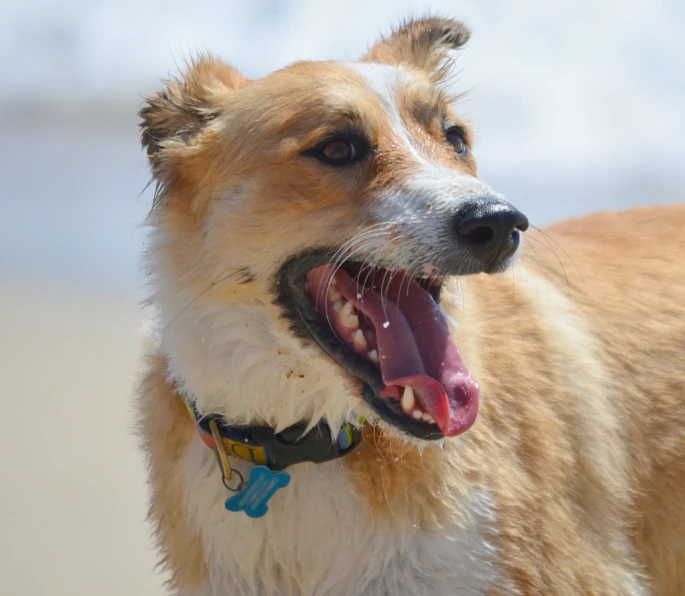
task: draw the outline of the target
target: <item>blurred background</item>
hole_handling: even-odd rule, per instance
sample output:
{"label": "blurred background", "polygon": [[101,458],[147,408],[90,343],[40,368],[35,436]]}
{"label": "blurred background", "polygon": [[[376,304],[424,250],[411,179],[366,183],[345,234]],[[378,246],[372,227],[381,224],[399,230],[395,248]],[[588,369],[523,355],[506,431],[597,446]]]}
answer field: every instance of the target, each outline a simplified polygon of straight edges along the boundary
{"label": "blurred background", "polygon": [[298,59],[356,58],[379,34],[404,17],[432,12],[458,17],[473,28],[473,39],[459,55],[456,90],[470,90],[457,112],[474,123],[480,176],[525,211],[537,225],[592,211],[685,200],[685,3],[680,0],[474,0],[470,1],[348,0],[344,2],[252,0],[248,1],[80,1],[0,0],[0,365],[4,414],[0,419],[0,455],[4,472],[0,486],[0,594],[119,595],[164,593],[145,519],[146,497],[142,455],[136,449],[131,393],[138,367],[141,334],[148,316],[140,305],[146,290],[137,263],[146,232],[141,226],[150,204],[149,174],[139,144],[136,114],[143,96],[160,87],[159,79],[178,72],[177,65],[200,49],[212,50],[254,78]]}

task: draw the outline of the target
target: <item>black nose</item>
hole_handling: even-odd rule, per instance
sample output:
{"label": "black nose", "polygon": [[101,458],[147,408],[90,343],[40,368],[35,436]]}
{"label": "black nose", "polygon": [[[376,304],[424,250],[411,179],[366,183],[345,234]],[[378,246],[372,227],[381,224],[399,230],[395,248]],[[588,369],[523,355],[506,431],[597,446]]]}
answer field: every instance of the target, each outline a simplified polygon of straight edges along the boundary
{"label": "black nose", "polygon": [[520,242],[520,232],[527,230],[529,224],[525,215],[505,201],[498,199],[480,199],[467,202],[456,214],[455,225],[460,244],[465,247],[489,269],[495,267],[515,252]]}

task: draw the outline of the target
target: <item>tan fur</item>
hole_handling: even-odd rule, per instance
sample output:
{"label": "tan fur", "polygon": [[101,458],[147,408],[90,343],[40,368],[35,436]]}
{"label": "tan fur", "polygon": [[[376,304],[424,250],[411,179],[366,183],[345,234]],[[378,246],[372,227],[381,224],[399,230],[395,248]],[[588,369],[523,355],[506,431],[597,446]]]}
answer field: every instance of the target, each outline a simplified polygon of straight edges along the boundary
{"label": "tan fur", "polygon": [[470,37],[470,32],[462,23],[455,20],[439,18],[429,18],[416,21],[409,21],[403,26],[398,28],[387,38],[382,38],[362,57],[362,61],[388,63],[386,64],[406,65],[427,72],[435,84],[445,79],[449,72],[450,62],[448,58],[448,51],[456,49],[465,44]]}
{"label": "tan fur", "polygon": [[[467,281],[467,299],[478,300],[479,319],[466,322],[467,332],[477,333],[477,357],[484,398],[478,422],[464,438],[469,450],[461,452],[461,490],[480,479],[493,488],[501,519],[495,541],[502,554],[501,561],[522,594],[621,593],[622,549],[611,543],[618,528],[629,531],[657,595],[682,595],[685,578],[685,305],[685,283],[677,273],[684,246],[685,206],[600,215],[554,226],[546,236],[533,233],[527,248],[526,263],[537,280],[522,284],[508,276],[481,276]],[[378,514],[418,520],[429,526],[440,521],[442,503],[435,493],[445,480],[445,458],[435,449],[419,453],[369,430],[361,454],[348,461]],[[603,373],[583,369],[583,353],[576,361],[575,351],[587,349],[536,316],[552,291],[573,309],[595,347]],[[575,391],[594,388],[574,388],[569,375],[584,375],[595,383],[600,399],[589,402]],[[594,441],[614,443],[614,459],[602,462],[586,436],[595,434]],[[602,399],[615,406],[615,417],[603,410]],[[625,473],[602,465],[626,465]]]}
{"label": "tan fur", "polygon": [[570,253],[585,279],[574,294],[581,310],[600,342],[600,356],[611,375],[612,399],[622,414],[623,437],[630,462],[631,492],[634,496],[631,510],[636,545],[654,583],[654,594],[685,594],[685,377],[685,282],[683,274],[685,206],[641,209],[618,214],[600,214],[553,227],[550,232]]}
{"label": "tan fur", "polygon": [[237,88],[246,82],[240,73],[223,62],[210,56],[205,56],[189,63],[188,74],[181,79],[169,81],[166,90],[157,94],[148,100],[148,104],[140,113],[143,120],[143,144],[156,171],[160,171],[164,164],[161,154],[172,147],[182,145],[197,134],[217,113],[210,107],[225,90]]}
{"label": "tan fur", "polygon": [[[491,435],[484,445],[489,463],[485,468],[501,513],[497,539],[503,561],[523,593],[624,593],[615,567],[621,562],[610,541],[618,528],[628,529],[657,594],[681,594],[685,577],[685,507],[685,366],[685,284],[679,274],[685,207],[673,207],[600,215],[557,225],[546,236],[532,235],[543,243],[529,243],[528,258],[541,273],[529,295],[508,278],[479,277],[473,289],[482,318],[477,322],[484,403],[477,423],[470,435]],[[578,314],[578,319],[593,347],[560,333],[536,316],[549,296],[548,282]],[[603,370],[598,394],[589,403],[574,391],[572,377],[580,375],[592,379],[595,373],[576,367],[589,347]],[[612,450],[612,459],[600,461],[600,448]],[[614,413],[603,411],[602,399],[614,409]],[[569,288],[561,266],[566,266]],[[591,438],[600,442],[592,449]]]}
{"label": "tan fur", "polygon": [[386,518],[390,523],[405,524],[409,520],[424,528],[439,528],[453,511],[456,503],[464,496],[473,485],[473,481],[479,478],[479,472],[464,458],[456,458],[449,450],[445,451],[436,446],[427,446],[420,454],[416,447],[377,427],[366,426],[363,430],[363,441],[358,449],[344,460],[358,489],[366,496],[375,517]]}
{"label": "tan fur", "polygon": [[150,519],[155,523],[155,536],[162,555],[159,565],[170,572],[169,586],[173,589],[198,589],[206,583],[207,569],[200,537],[186,518],[183,489],[178,479],[180,462],[196,433],[196,428],[181,400],[165,379],[166,367],[165,359],[151,352],[148,358],[148,372],[141,384],[139,410],[141,417],[140,423],[143,430],[144,448],[147,455],[150,472],[149,480],[151,489]]}
{"label": "tan fur", "polygon": [[[491,493],[498,519],[490,539],[497,549],[497,567],[508,582],[489,594],[635,594],[642,580],[657,596],[685,595],[685,279],[683,270],[685,206],[596,215],[559,224],[542,233],[528,233],[522,265],[512,274],[472,277],[454,285],[443,306],[461,323],[455,335],[464,359],[482,386],[482,405],[476,425],[464,435],[423,452],[382,427],[365,427],[362,445],[343,461],[358,491],[365,496],[375,517],[435,529],[454,517],[461,499],[479,487]],[[152,99],[143,111],[146,146],[161,189],[152,220],[173,239],[157,256],[190,298],[221,305],[253,299],[277,315],[268,281],[275,255],[288,255],[304,220],[313,245],[331,238],[345,240],[359,228],[372,192],[395,185],[409,163],[382,105],[361,86],[357,75],[334,63],[301,63],[250,83],[228,65],[210,59],[199,61],[185,78]],[[142,426],[151,465],[152,509],[158,540],[175,587],[190,589],[203,585],[208,573],[200,536],[185,517],[179,465],[195,431],[181,403],[164,379],[165,360],[155,355],[141,391]],[[446,50],[463,45],[469,34],[458,22],[431,19],[409,24],[371,49],[364,60],[406,65],[417,81],[403,97],[401,111],[421,152],[434,162],[475,176],[476,167],[472,157],[457,162],[444,143],[435,107],[445,100],[430,83],[441,78]],[[229,200],[248,179],[257,202],[238,223],[244,233],[216,246],[238,246],[254,257],[258,277],[242,285],[226,279],[219,254],[208,254],[203,225],[218,201]],[[296,157],[352,118],[362,119],[382,149],[353,176],[339,171],[322,173],[318,165]],[[274,179],[288,194],[269,192]]]}

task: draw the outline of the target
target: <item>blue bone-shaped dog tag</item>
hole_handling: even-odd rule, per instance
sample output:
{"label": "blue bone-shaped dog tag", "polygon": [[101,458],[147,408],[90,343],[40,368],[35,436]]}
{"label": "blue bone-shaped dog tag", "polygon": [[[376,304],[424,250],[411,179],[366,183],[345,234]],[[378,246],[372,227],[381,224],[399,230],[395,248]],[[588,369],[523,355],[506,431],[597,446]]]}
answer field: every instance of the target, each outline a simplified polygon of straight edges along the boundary
{"label": "blue bone-shaped dog tag", "polygon": [[256,466],[250,472],[250,477],[245,489],[238,494],[226,500],[225,505],[226,509],[233,512],[244,511],[250,518],[259,518],[266,514],[268,510],[267,504],[270,499],[279,489],[283,488],[289,484],[291,477],[287,472],[273,472],[265,466]]}

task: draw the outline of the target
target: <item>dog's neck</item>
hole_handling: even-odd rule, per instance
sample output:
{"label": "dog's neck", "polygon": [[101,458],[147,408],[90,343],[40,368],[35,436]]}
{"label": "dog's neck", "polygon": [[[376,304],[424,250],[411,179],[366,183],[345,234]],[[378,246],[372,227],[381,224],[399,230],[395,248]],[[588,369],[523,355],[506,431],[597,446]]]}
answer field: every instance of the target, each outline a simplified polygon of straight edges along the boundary
{"label": "dog's neck", "polygon": [[[166,326],[162,339],[162,350],[169,362],[169,380],[182,379],[185,387],[194,397],[196,408],[203,414],[215,414],[235,425],[266,424],[278,431],[303,421],[310,421],[313,425],[325,418],[334,433],[347,421],[355,421],[362,412],[356,384],[343,375],[335,364],[324,356],[317,347],[304,345],[299,338],[292,337],[275,307],[267,303],[263,305],[228,304],[206,300],[188,306],[182,315]],[[168,312],[173,313],[183,304],[177,301],[163,306],[162,325]]]}
{"label": "dog's neck", "polygon": [[[196,435],[180,465],[186,518],[192,520],[193,528],[201,538],[208,575],[202,594],[328,594],[339,596],[350,594],[449,594],[457,581],[466,593],[481,593],[497,581],[497,573],[492,564],[493,551],[487,536],[495,517],[494,507],[488,494],[473,488],[465,479],[472,470],[455,442],[419,450],[415,445],[401,441],[376,427],[364,427],[362,443],[346,457],[321,464],[303,463],[287,468],[293,479],[269,504],[269,509],[262,519],[251,519],[241,512],[227,512],[223,502],[232,495],[222,486],[219,469],[210,449]],[[252,465],[242,460],[231,460],[236,469],[247,479]]]}
{"label": "dog's neck", "polygon": [[[377,426],[365,426],[360,445],[343,458],[321,464],[305,463],[290,467],[291,483],[273,499],[265,516],[254,521],[240,512],[227,512],[223,504],[230,495],[222,483],[215,457],[196,433],[179,464],[179,480],[183,488],[185,516],[201,538],[209,576],[204,594],[224,594],[293,593],[362,593],[439,593],[457,577],[474,592],[492,583],[494,576],[486,533],[494,515],[488,494],[475,490],[466,479],[472,471],[458,441],[449,441],[444,448],[434,444],[420,451],[415,444]],[[317,349],[291,336],[274,306],[227,304],[220,301],[197,300],[171,323],[185,301],[162,303],[162,353],[166,356],[167,380],[182,378],[200,411],[219,415],[235,424],[265,423],[279,430],[303,420],[327,420],[334,429],[359,414],[358,387],[340,374],[338,367]],[[247,478],[252,465],[232,458],[233,466]],[[418,559],[408,566],[405,559],[407,551]],[[485,553],[474,562],[473,552]]]}
{"label": "dog's neck", "polygon": [[[462,518],[445,518],[446,507],[439,500],[452,498],[445,483],[454,484],[454,468],[442,469],[441,455],[425,451],[422,459],[413,447],[414,453],[393,452],[368,435],[357,454],[323,464],[300,464],[289,469],[293,480],[273,500],[266,515],[256,521],[241,513],[226,512],[223,503],[228,494],[220,482],[214,459],[204,444],[196,440],[183,459],[183,480],[188,515],[202,539],[209,577],[203,594],[327,594],[343,596],[351,593],[386,594],[445,593],[446,586],[454,587],[455,577],[474,594],[497,579],[487,541],[487,528],[493,520],[493,506],[486,494],[470,492],[454,497]],[[235,465],[246,476],[249,464],[238,460]],[[411,495],[430,495],[411,500]]]}

